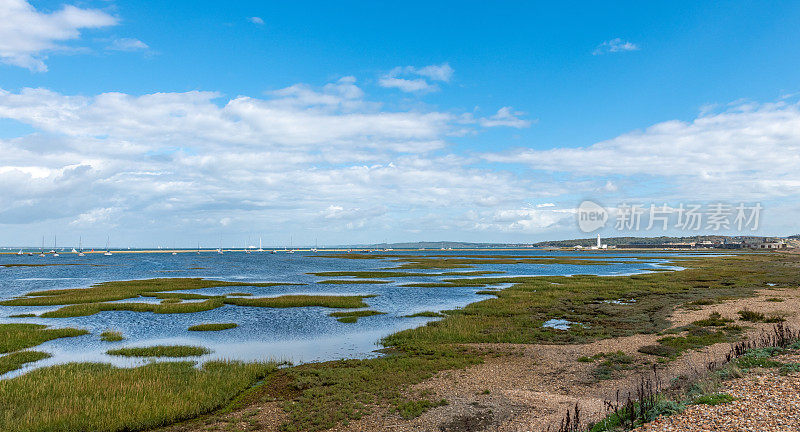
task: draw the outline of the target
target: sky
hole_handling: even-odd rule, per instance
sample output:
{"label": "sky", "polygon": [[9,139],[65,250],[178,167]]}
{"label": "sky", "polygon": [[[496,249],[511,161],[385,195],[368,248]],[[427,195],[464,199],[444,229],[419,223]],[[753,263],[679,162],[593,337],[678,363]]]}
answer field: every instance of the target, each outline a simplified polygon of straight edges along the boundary
{"label": "sky", "polygon": [[[73,0],[52,1],[0,0],[0,245],[50,245],[56,235],[60,245],[86,244],[143,247],[243,246],[263,240],[264,245],[323,245],[412,241],[530,242],[593,236],[726,234],[782,235],[799,234],[800,173],[800,3],[788,1],[672,2],[405,2],[329,1],[257,2]],[[720,202],[731,212],[729,225],[681,226],[679,209],[696,205],[708,220]],[[671,211],[669,225],[648,230],[623,221],[627,205],[641,206],[646,218],[655,206]],[[582,231],[576,220],[579,203],[589,200],[608,209],[608,223],[593,232]],[[736,207],[759,208],[757,223],[736,226]]]}

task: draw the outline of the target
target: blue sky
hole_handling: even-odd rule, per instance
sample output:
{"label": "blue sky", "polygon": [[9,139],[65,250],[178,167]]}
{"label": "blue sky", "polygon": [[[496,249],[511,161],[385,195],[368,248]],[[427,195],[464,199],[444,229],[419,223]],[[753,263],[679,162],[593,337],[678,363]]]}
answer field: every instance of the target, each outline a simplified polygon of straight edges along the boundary
{"label": "blue sky", "polygon": [[791,234],[799,231],[789,215],[799,209],[800,176],[794,173],[800,147],[797,98],[800,61],[800,5],[796,2],[572,2],[401,2],[162,2],[1,0],[0,11],[0,181],[6,196],[0,196],[0,244],[38,243],[40,235],[105,239],[111,233],[120,243],[144,246],[166,243],[190,245],[220,237],[231,244],[261,235],[273,243],[286,243],[290,232],[299,244],[318,238],[321,243],[420,240],[522,241],[583,236],[574,225],[574,207],[584,198],[614,206],[623,201],[674,205],[687,201],[764,202],[763,234]]}

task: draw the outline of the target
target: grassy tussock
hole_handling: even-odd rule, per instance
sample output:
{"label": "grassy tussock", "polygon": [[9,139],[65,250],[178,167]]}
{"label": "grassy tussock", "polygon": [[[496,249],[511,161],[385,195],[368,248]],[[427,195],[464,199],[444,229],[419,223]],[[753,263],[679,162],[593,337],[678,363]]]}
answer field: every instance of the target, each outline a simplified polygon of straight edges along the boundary
{"label": "grassy tussock", "polygon": [[170,346],[162,345],[157,346],[145,347],[133,347],[108,350],[107,354],[116,356],[135,357],[184,357],[199,356],[211,353],[209,349],[197,346],[175,345]]}
{"label": "grassy tussock", "polygon": [[293,307],[307,307],[312,306],[332,308],[360,308],[368,306],[362,299],[376,297],[373,295],[349,296],[326,295],[284,295],[284,296],[265,298],[238,298],[226,299],[225,303],[243,306],[284,308]]}
{"label": "grassy tussock", "polygon": [[194,325],[189,327],[187,331],[218,331],[230,329],[238,327],[238,324],[234,323],[204,323],[202,324]]}
{"label": "grassy tussock", "polygon": [[114,342],[124,340],[124,338],[121,332],[117,331],[108,330],[101,333],[101,340],[108,342]]}
{"label": "grassy tussock", "polygon": [[355,323],[358,318],[377,315],[382,315],[386,313],[372,310],[362,310],[360,311],[340,312],[336,312],[329,314],[329,316],[337,318],[338,321],[345,323]]}
{"label": "grassy tussock", "polygon": [[105,364],[68,364],[39,369],[13,379],[0,381],[0,430],[12,432],[105,431],[113,432],[150,429],[207,413],[228,403],[237,395],[276,370],[276,365],[269,363],[207,362],[198,370],[192,362],[163,362],[130,369],[118,368]]}
{"label": "grassy tussock", "polygon": [[333,308],[359,308],[368,306],[362,299],[374,297],[374,295],[353,296],[309,295],[285,295],[280,297],[238,298],[212,297],[200,302],[166,303],[157,304],[132,302],[118,303],[92,303],[71,305],[40,315],[44,318],[60,318],[92,315],[104,311],[121,311],[150,312],[162,314],[191,313],[206,311],[221,307],[226,304],[241,306],[282,308],[315,306]]}
{"label": "grassy tussock", "polygon": [[403,316],[407,318],[419,317],[423,317],[438,318],[446,316],[442,314],[437,312],[427,311],[422,311],[424,312],[420,312],[413,314]]}
{"label": "grassy tussock", "polygon": [[30,292],[24,297],[3,301],[0,305],[11,306],[41,306],[70,305],[116,301],[133,298],[159,292],[234,286],[253,286],[266,287],[271,286],[296,285],[288,283],[253,283],[220,281],[197,278],[155,278],[157,279],[106,282],[94,285],[88,288],[47,290]]}
{"label": "grassy tussock", "polygon": [[35,351],[20,351],[14,353],[8,354],[0,357],[0,375],[16,370],[22,367],[27,363],[38,361],[52,356],[48,353]]}
{"label": "grassy tussock", "polygon": [[353,279],[355,280],[326,280],[315,282],[321,284],[342,284],[346,285],[357,284],[384,284],[391,283],[391,281],[383,280]]}
{"label": "grassy tussock", "polygon": [[53,339],[68,337],[73,337],[88,334],[89,332],[85,330],[72,328],[48,328],[45,325],[16,323],[14,324],[0,324],[0,354],[7,353],[36,346]]}
{"label": "grassy tussock", "polygon": [[54,311],[43,313],[40,317],[47,318],[58,318],[84,316],[92,315],[104,311],[119,311],[150,312],[162,314],[183,313],[191,313],[211,310],[223,306],[224,304],[223,300],[215,298],[200,302],[186,303],[165,303],[161,304],[141,303],[91,303],[71,305],[63,307]]}

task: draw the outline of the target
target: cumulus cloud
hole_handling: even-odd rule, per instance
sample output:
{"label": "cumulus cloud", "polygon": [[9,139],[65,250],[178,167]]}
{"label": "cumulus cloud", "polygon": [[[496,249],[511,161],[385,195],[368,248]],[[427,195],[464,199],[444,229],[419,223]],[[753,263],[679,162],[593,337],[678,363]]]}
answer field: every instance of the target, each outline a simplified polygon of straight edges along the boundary
{"label": "cumulus cloud", "polygon": [[256,16],[253,16],[248,18],[248,21],[254,24],[260,25],[264,25],[265,24],[264,20],[260,17]]}
{"label": "cumulus cloud", "polygon": [[[762,104],[745,103],[735,105],[724,111],[706,114],[688,122],[674,120],[656,124],[646,129],[623,134],[615,138],[585,147],[544,150],[520,149],[505,153],[484,155],[488,161],[525,164],[537,170],[570,173],[580,176],[637,176],[670,178],[673,185],[680,185],[695,191],[695,196],[710,195],[735,198],[781,196],[795,193],[800,183],[800,171],[795,167],[800,166],[800,105],[782,102]],[[619,187],[609,179],[603,189],[611,193]]]}
{"label": "cumulus cloud", "polygon": [[0,185],[6,192],[0,198],[0,225],[62,219],[76,229],[96,224],[143,227],[184,226],[210,230],[215,228],[240,229],[267,213],[274,229],[300,223],[308,227],[323,227],[327,231],[386,229],[386,224],[401,226],[419,217],[412,209],[441,209],[449,213],[464,209],[508,204],[528,194],[520,181],[508,174],[469,167],[476,160],[445,152],[450,137],[469,127],[477,134],[483,127],[478,120],[465,121],[460,114],[433,110],[390,111],[366,99],[354,77],[346,77],[320,87],[298,84],[268,93],[264,98],[241,96],[229,98],[215,92],[156,93],[137,96],[121,93],[106,93],[93,96],[67,95],[45,89],[0,90],[0,117],[31,125],[37,132],[16,138],[0,140],[0,152],[6,156],[0,166]]}
{"label": "cumulus cloud", "polygon": [[514,112],[511,107],[502,107],[497,112],[497,113],[489,117],[479,119],[480,124],[485,127],[497,127],[501,126],[505,127],[524,128],[531,126],[531,121],[521,118],[525,113],[521,112]]}
{"label": "cumulus cloud", "polygon": [[415,93],[425,93],[438,91],[439,87],[434,83],[437,82],[449,83],[451,79],[454,71],[446,62],[439,65],[431,65],[419,68],[411,66],[401,67],[396,67],[379,79],[379,85],[386,88],[396,88],[404,92]]}
{"label": "cumulus cloud", "polygon": [[140,40],[133,38],[122,38],[114,40],[108,45],[106,49],[116,51],[134,51],[145,50],[150,49],[148,45]]}
{"label": "cumulus cloud", "polygon": [[634,51],[639,50],[639,46],[631,42],[624,40],[620,38],[615,38],[604,42],[597,46],[593,52],[593,55],[600,55],[609,53],[613,53],[629,51]]}
{"label": "cumulus cloud", "polygon": [[65,48],[59,42],[78,39],[82,29],[100,28],[117,25],[118,19],[98,9],[84,9],[65,4],[60,10],[49,13],[40,12],[26,0],[3,0],[0,4],[0,61],[7,64],[23,67],[38,72],[47,71],[45,60],[47,53]]}

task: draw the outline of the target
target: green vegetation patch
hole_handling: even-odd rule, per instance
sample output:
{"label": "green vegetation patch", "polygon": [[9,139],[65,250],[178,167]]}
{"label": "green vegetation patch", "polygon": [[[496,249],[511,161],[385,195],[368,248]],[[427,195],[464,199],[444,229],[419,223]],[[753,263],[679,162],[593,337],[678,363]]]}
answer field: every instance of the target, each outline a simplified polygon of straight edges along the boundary
{"label": "green vegetation patch", "polygon": [[362,299],[373,297],[375,295],[346,296],[324,295],[285,295],[276,297],[238,298],[212,297],[200,302],[162,303],[158,304],[133,302],[107,303],[92,303],[71,305],[40,315],[44,318],[60,318],[92,315],[104,311],[119,311],[150,312],[162,314],[191,313],[206,311],[218,308],[228,304],[240,306],[282,308],[315,306],[333,308],[359,308],[368,306]]}
{"label": "green vegetation patch", "polygon": [[724,393],[714,393],[701,396],[696,399],[691,403],[695,405],[702,404],[713,406],[729,403],[737,399],[731,395]]}
{"label": "green vegetation patch", "polygon": [[60,289],[30,292],[25,297],[17,298],[0,302],[0,305],[11,306],[40,306],[71,305],[106,302],[123,300],[149,295],[160,292],[186,290],[217,287],[242,286],[251,286],[264,287],[290,285],[299,285],[288,283],[270,283],[232,282],[212,280],[197,278],[157,278],[155,279],[105,282],[94,285],[88,288]]}
{"label": "green vegetation patch", "polygon": [[24,366],[25,364],[51,357],[49,353],[34,351],[20,351],[9,354],[0,357],[0,375],[16,370]]}
{"label": "green vegetation patch", "polygon": [[115,432],[151,429],[208,413],[230,402],[236,396],[276,370],[276,365],[272,363],[217,362],[206,362],[200,369],[191,362],[161,362],[135,368],[117,368],[107,364],[85,363],[74,363],[38,369],[16,378],[0,381],[0,431],[104,431]]}
{"label": "green vegetation patch", "polygon": [[389,278],[412,277],[426,277],[449,276],[478,276],[492,274],[501,274],[506,272],[500,271],[471,271],[455,272],[433,273],[407,272],[393,271],[328,271],[322,272],[307,273],[314,275],[324,277],[343,277],[366,278]]}
{"label": "green vegetation patch", "polygon": [[377,315],[382,315],[386,313],[372,310],[359,310],[361,311],[340,312],[336,312],[329,314],[329,316],[337,318],[338,321],[345,323],[355,323],[358,318]]}
{"label": "green vegetation patch", "polygon": [[766,318],[763,313],[747,310],[740,310],[738,313],[741,320],[745,321],[756,322],[760,322],[765,320]]}
{"label": "green vegetation patch", "polygon": [[15,324],[0,324],[0,354],[11,352],[36,346],[53,339],[68,337],[74,337],[88,334],[89,332],[83,329],[67,328],[47,328],[47,326],[34,324],[13,323]]}
{"label": "green vegetation patch", "polygon": [[235,323],[202,323],[204,324],[193,325],[188,328],[189,331],[220,331],[235,328],[239,326]]}
{"label": "green vegetation patch", "polygon": [[684,336],[667,336],[657,340],[660,344],[666,347],[668,351],[671,350],[669,357],[674,357],[687,350],[698,350],[714,344],[732,342],[738,340],[743,328],[736,326],[727,325],[720,330],[711,330],[700,327],[693,327],[689,328]]}
{"label": "green vegetation patch", "polygon": [[767,316],[763,313],[752,311],[746,309],[738,312],[739,316],[742,321],[757,322],[771,323],[775,323],[784,322],[785,318],[779,315],[775,314]]}
{"label": "green vegetation patch", "polygon": [[107,354],[116,356],[135,357],[184,357],[199,356],[211,353],[206,347],[182,345],[159,345],[148,347],[133,347],[108,350]]}
{"label": "green vegetation patch", "polygon": [[425,348],[420,347],[412,351],[394,352],[379,358],[363,360],[346,360],[304,365],[285,370],[283,379],[269,380],[262,391],[267,398],[277,397],[285,401],[284,406],[290,417],[280,428],[284,431],[293,432],[320,431],[363,417],[379,404],[391,404],[397,407],[404,407],[403,412],[411,414],[421,409],[429,409],[421,403],[404,405],[413,401],[402,394],[409,387],[430,377],[435,373],[444,370],[463,368],[481,362],[480,356],[475,352],[445,346]]}
{"label": "green vegetation patch", "polygon": [[438,312],[428,311],[422,311],[424,312],[420,312],[413,314],[403,316],[407,318],[422,317],[437,318],[444,317],[445,315]]}
{"label": "green vegetation patch", "polygon": [[108,330],[101,333],[101,340],[108,342],[114,342],[124,340],[124,338],[121,332],[118,331]]}
{"label": "green vegetation patch", "polygon": [[31,313],[22,313],[24,314],[19,314],[9,315],[9,318],[26,318],[35,317],[38,315]]}
{"label": "green vegetation patch", "polygon": [[358,295],[348,296],[344,295],[340,296],[336,295],[286,295],[277,297],[247,298],[240,298],[226,299],[224,303],[240,306],[267,307],[279,308],[298,307],[307,307],[312,306],[332,308],[360,308],[368,306],[362,299],[375,297],[375,295]]}
{"label": "green vegetation patch", "polygon": [[402,402],[397,404],[396,409],[401,418],[408,420],[415,418],[432,408],[449,405],[448,404],[447,400],[443,399],[438,401],[432,401],[425,399],[420,400]]}
{"label": "green vegetation patch", "polygon": [[703,327],[723,327],[730,323],[734,321],[728,318],[724,318],[717,312],[712,312],[707,319],[699,320],[692,323],[696,326]]}
{"label": "green vegetation patch", "polygon": [[340,280],[326,280],[315,282],[321,284],[343,284],[347,285],[356,284],[384,284],[391,283],[391,281],[383,280],[354,279],[348,280],[344,280],[338,279]]}
{"label": "green vegetation patch", "polygon": [[605,380],[613,378],[616,372],[635,369],[635,360],[632,356],[628,355],[621,351],[607,353],[599,353],[590,357],[584,356],[577,359],[580,362],[590,363],[599,360],[603,360],[597,364],[592,372],[592,376],[597,380]]}

